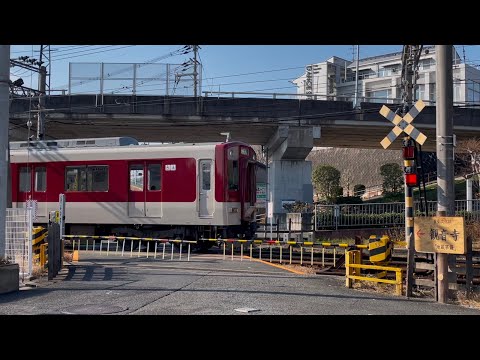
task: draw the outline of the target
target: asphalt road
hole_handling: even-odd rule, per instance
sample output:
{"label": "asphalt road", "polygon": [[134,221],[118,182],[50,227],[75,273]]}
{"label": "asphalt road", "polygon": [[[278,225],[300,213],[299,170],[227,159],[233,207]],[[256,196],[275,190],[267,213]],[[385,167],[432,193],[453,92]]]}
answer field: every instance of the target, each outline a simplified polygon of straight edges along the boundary
{"label": "asphalt road", "polygon": [[[208,254],[192,256],[192,261],[187,262],[185,257],[181,260],[158,260],[132,257],[108,256],[81,252],[80,262],[67,266],[51,283],[41,279],[35,283],[36,287],[24,287],[17,293],[0,295],[0,314],[72,314],[207,315],[262,315],[300,315],[305,314],[338,315],[416,315],[480,315],[480,310],[436,303],[430,299],[410,299],[376,293],[371,293],[345,288],[344,277],[309,275],[300,275],[256,261],[222,259],[221,255]],[[235,311],[242,308],[250,313]]]}

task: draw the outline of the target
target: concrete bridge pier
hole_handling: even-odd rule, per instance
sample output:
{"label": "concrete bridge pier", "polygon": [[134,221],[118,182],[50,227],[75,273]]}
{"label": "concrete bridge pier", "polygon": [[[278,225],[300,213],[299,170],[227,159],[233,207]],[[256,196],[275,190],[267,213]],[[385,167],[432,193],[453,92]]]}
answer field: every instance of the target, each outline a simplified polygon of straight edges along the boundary
{"label": "concrete bridge pier", "polygon": [[278,214],[283,214],[287,212],[283,207],[286,202],[299,201],[313,203],[313,188],[311,179],[312,169],[312,163],[305,160],[313,147],[313,141],[320,138],[320,126],[304,126],[280,125],[275,133],[269,140],[266,146],[268,151],[270,161],[268,173],[269,191],[270,200],[273,204],[273,209],[274,219]]}

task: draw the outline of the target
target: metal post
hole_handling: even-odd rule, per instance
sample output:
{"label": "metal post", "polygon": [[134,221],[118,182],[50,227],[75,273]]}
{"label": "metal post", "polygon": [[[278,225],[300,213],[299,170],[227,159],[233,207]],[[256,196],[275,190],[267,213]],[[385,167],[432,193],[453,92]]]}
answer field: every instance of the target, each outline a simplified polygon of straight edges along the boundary
{"label": "metal post", "polygon": [[314,252],[314,248],[312,244],[311,253],[311,266],[313,266],[313,260]]}
{"label": "metal post", "polygon": [[471,212],[473,208],[472,203],[473,196],[472,187],[472,182],[473,184],[472,178],[468,178],[466,181],[466,198],[467,202],[466,209],[467,211]]}
{"label": "metal post", "polygon": [[7,180],[9,164],[8,148],[9,138],[9,83],[8,85],[10,68],[10,45],[0,45],[0,259],[5,258],[6,234],[6,221],[7,195]]}
{"label": "metal post", "polygon": [[170,243],[171,247],[171,260],[173,260],[174,254],[174,243]]}
{"label": "metal post", "polygon": [[180,245],[179,258],[179,260],[181,260],[182,254],[182,247],[183,243],[181,241]]}
{"label": "metal post", "polygon": [[282,249],[283,249],[282,245],[279,246],[280,256],[280,265],[282,262],[283,258],[282,253]]}
{"label": "metal post", "polygon": [[243,243],[241,243],[241,261],[243,261]]}
{"label": "metal post", "polygon": [[45,107],[45,103],[46,81],[46,67],[41,65],[38,77],[38,81],[39,95],[38,99],[39,101],[38,105],[37,124],[37,140],[44,140],[45,124],[45,115],[43,111]]}
{"label": "metal post", "polygon": [[226,244],[227,243],[223,242],[223,260],[227,259],[226,258]]}
{"label": "metal post", "polygon": [[[438,201],[437,216],[453,216],[454,212],[454,182],[453,159],[453,87],[452,64],[452,45],[436,45],[435,49],[437,62],[436,77],[437,90],[436,97],[437,163],[437,197]],[[437,254],[437,258],[438,274],[437,278],[438,284],[438,301],[441,303],[447,303],[448,299],[448,258],[447,254]]]}
{"label": "metal post", "polygon": [[234,258],[234,244],[232,241],[231,248],[231,259],[233,262]]}
{"label": "metal post", "polygon": [[164,260],[165,256],[165,252],[166,244],[167,243],[163,242],[163,247],[162,256],[162,260]]}
{"label": "metal post", "polygon": [[122,245],[122,255],[121,255],[123,258],[124,254],[125,244],[125,240],[123,240]]}
{"label": "metal post", "polygon": [[147,252],[146,256],[148,259],[149,255],[149,247],[150,241],[147,241]]}
{"label": "metal post", "polygon": [[303,246],[300,246],[301,251],[300,254],[300,265],[303,265]]}
{"label": "metal post", "polygon": [[[141,240],[139,240],[138,250],[137,257],[140,257],[141,247]],[[108,242],[107,245],[109,246]]]}
{"label": "metal post", "polygon": [[355,95],[353,107],[356,108],[358,107],[358,90],[359,72],[359,45],[357,45],[356,58],[356,68],[355,87]]}
{"label": "metal post", "polygon": [[[157,255],[157,241],[155,241],[154,250],[154,259],[156,259]],[[123,253],[122,254],[123,256]]]}
{"label": "metal post", "polygon": [[324,258],[325,252],[325,248],[322,244],[322,267],[325,267],[324,259],[325,257]]}
{"label": "metal post", "polygon": [[289,262],[290,266],[292,263],[292,247],[290,244],[289,249],[289,257],[290,255]]}
{"label": "metal post", "polygon": [[190,261],[190,248],[191,246],[189,241],[188,245],[187,254],[187,261]]}
{"label": "metal post", "polygon": [[[408,253],[407,257],[406,292],[406,297],[411,297],[413,289],[413,275],[415,263],[414,230],[413,187],[406,185],[406,175],[404,188],[405,196],[405,240],[407,244]],[[405,45],[403,61],[406,61],[406,65],[404,62],[405,71],[401,73],[405,77],[402,78],[404,89],[404,104],[402,112],[403,117],[407,114],[412,104],[413,95],[414,67],[414,59],[412,53],[414,50],[414,46]],[[404,166],[406,167],[413,166],[413,160],[404,160]],[[407,146],[411,140],[409,136],[404,137],[404,146]]]}
{"label": "metal post", "polygon": [[250,261],[252,261],[253,246],[252,242],[251,244],[250,242]]}
{"label": "metal post", "polygon": [[272,262],[272,246],[270,243],[270,262]]}

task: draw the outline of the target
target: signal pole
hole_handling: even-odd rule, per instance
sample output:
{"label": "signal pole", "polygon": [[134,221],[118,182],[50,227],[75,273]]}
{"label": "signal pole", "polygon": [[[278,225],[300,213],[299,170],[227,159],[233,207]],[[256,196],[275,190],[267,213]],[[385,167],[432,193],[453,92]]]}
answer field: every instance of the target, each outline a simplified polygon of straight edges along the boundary
{"label": "signal pole", "polygon": [[[405,181],[405,238],[408,250],[406,286],[406,296],[411,298],[413,287],[413,276],[415,260],[414,224],[413,186],[407,184],[407,174],[406,172]],[[402,117],[406,115],[412,106],[414,81],[416,82],[415,73],[415,69],[418,64],[421,49],[416,45],[404,45],[402,59],[402,75],[403,97],[404,102],[402,110]],[[412,159],[404,159],[404,169],[412,169],[414,165]],[[411,136],[406,136],[403,141],[404,151],[406,147],[412,144]]]}
{"label": "signal pole", "polygon": [[10,45],[0,45],[0,259],[5,258],[6,236],[6,220],[7,194],[7,182],[9,163],[8,151],[9,131],[9,94],[10,52]]}
{"label": "signal pole", "polygon": [[[437,159],[437,197],[438,201],[437,216],[454,216],[454,204],[455,199],[454,188],[453,147],[453,98],[452,45],[436,45],[436,59],[437,63],[436,74],[436,82],[437,86],[436,99],[436,123],[437,139],[436,143]],[[447,303],[448,299],[448,254],[437,253],[437,275],[438,301],[441,303]]]}
{"label": "signal pole", "polygon": [[42,111],[45,107],[46,84],[47,72],[45,66],[40,66],[40,68],[38,80],[39,96],[37,124],[37,140],[43,140],[45,131],[45,113]]}

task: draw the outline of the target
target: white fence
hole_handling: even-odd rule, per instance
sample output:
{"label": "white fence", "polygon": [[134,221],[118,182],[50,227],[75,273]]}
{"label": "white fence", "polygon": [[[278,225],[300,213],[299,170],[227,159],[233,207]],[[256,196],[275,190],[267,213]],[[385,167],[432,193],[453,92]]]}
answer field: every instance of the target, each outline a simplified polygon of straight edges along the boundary
{"label": "white fence", "polygon": [[32,228],[33,224],[32,213],[32,208],[8,208],[6,218],[6,258],[18,264],[19,264],[20,278],[23,281],[28,280],[32,273]]}

